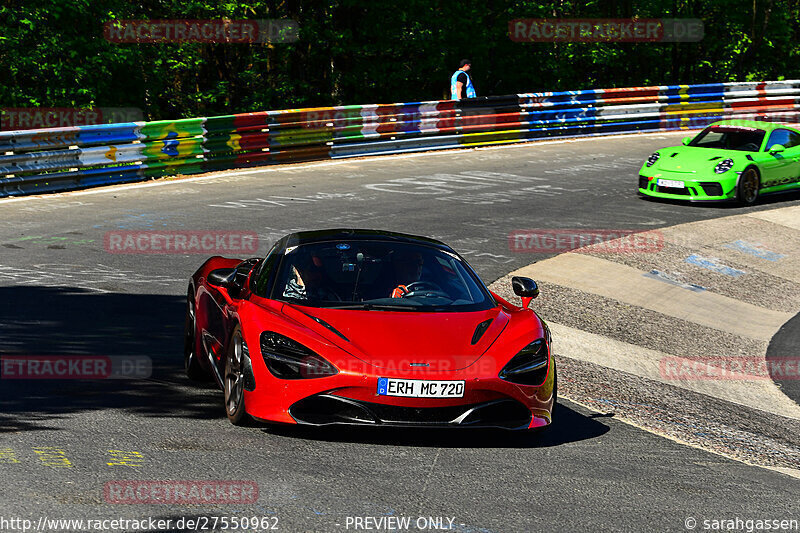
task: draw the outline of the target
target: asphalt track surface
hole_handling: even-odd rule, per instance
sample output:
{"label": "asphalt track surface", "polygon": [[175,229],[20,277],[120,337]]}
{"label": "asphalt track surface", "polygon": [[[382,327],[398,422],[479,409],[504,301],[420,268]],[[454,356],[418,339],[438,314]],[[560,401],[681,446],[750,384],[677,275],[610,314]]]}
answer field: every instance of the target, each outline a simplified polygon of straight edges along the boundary
{"label": "asphalt track surface", "polygon": [[[800,518],[800,480],[774,471],[748,465],[669,440],[563,400],[557,408],[554,427],[544,434],[366,429],[233,428],[224,416],[221,391],[187,381],[182,374],[182,334],[186,279],[206,257],[199,255],[128,255],[107,253],[103,235],[112,230],[202,230],[257,231],[262,254],[279,236],[294,230],[330,227],[368,227],[427,235],[446,241],[465,256],[487,283],[544,256],[510,252],[507,237],[512,230],[542,228],[609,229],[649,229],[746,212],[744,208],[652,202],[636,198],[636,172],[642,160],[656,148],[679,142],[680,134],[632,136],[224,172],[211,179],[198,178],[0,203],[0,349],[4,353],[39,355],[80,354],[147,356],[154,362],[151,379],[89,382],[3,380],[0,384],[0,518],[173,518],[210,515],[276,517],[281,531],[347,531],[348,517],[452,517],[455,531],[686,531],[686,519],[726,519]],[[113,480],[211,480],[254,480],[260,489],[258,503],[240,505],[122,505],[105,502],[103,484]],[[769,198],[750,210],[800,204],[800,195]]]}

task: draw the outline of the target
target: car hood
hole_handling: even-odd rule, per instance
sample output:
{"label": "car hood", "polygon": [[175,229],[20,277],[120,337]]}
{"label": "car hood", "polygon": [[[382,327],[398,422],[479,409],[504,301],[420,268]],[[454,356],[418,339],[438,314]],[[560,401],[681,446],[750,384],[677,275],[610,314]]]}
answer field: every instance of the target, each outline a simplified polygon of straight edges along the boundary
{"label": "car hood", "polygon": [[656,165],[656,169],[670,172],[691,173],[703,173],[713,170],[716,165],[723,160],[729,158],[735,161],[748,153],[740,151],[686,146],[680,146],[657,150],[661,155]]}
{"label": "car hood", "polygon": [[[358,359],[377,367],[402,370],[414,368],[421,370],[442,371],[462,369],[474,363],[500,335],[508,323],[509,317],[499,306],[485,311],[463,312],[422,312],[332,309],[304,307],[284,303],[283,313],[320,334]],[[488,326],[476,342],[472,342],[478,325],[488,321]],[[325,322],[320,324],[314,317]]]}

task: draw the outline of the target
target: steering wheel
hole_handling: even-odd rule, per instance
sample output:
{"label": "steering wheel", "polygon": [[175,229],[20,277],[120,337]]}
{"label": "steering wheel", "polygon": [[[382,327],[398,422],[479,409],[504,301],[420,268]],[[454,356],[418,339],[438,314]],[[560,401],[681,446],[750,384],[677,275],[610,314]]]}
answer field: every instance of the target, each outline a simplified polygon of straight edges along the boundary
{"label": "steering wheel", "polygon": [[408,291],[401,297],[406,298],[416,296],[442,296],[447,298],[451,297],[435,283],[424,281],[418,281],[405,285]]}
{"label": "steering wheel", "polygon": [[754,143],[747,143],[738,148],[739,150],[746,151],[758,151],[759,147]]}

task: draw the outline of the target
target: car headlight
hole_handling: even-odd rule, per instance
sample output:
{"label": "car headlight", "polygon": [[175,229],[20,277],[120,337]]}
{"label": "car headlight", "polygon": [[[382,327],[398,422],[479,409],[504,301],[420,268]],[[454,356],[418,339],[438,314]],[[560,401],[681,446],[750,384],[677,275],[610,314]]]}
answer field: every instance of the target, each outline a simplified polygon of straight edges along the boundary
{"label": "car headlight", "polygon": [[339,373],[336,368],[322,357],[303,345],[285,336],[270,331],[266,331],[261,334],[260,340],[262,356],[269,371],[276,377],[283,379],[308,379],[331,376]]}
{"label": "car headlight", "polygon": [[726,172],[731,169],[735,162],[729,158],[722,161],[715,166],[715,173],[720,174]]}
{"label": "car headlight", "polygon": [[547,374],[549,353],[548,344],[544,339],[539,339],[529,344],[510,360],[499,373],[499,377],[504,380],[514,383],[526,385],[541,385]]}
{"label": "car headlight", "polygon": [[660,152],[656,152],[654,153],[648,157],[646,164],[647,167],[650,167],[657,162],[657,161],[660,157]]}

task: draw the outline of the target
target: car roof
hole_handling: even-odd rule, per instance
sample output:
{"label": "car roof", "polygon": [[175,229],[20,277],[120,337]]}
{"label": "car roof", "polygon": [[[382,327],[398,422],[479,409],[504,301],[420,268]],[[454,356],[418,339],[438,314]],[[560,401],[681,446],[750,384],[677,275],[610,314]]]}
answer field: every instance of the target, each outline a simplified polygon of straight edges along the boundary
{"label": "car roof", "polygon": [[432,246],[445,250],[452,251],[450,247],[440,241],[427,237],[381,230],[337,228],[296,232],[285,236],[286,247],[318,242],[350,240],[355,241],[360,240],[365,241],[372,240],[391,241],[401,243],[414,244]]}
{"label": "car roof", "polygon": [[750,120],[740,120],[730,119],[715,122],[709,125],[712,126],[731,126],[736,127],[736,126],[759,129],[765,131],[771,131],[780,128],[797,129],[789,125],[770,122]]}

